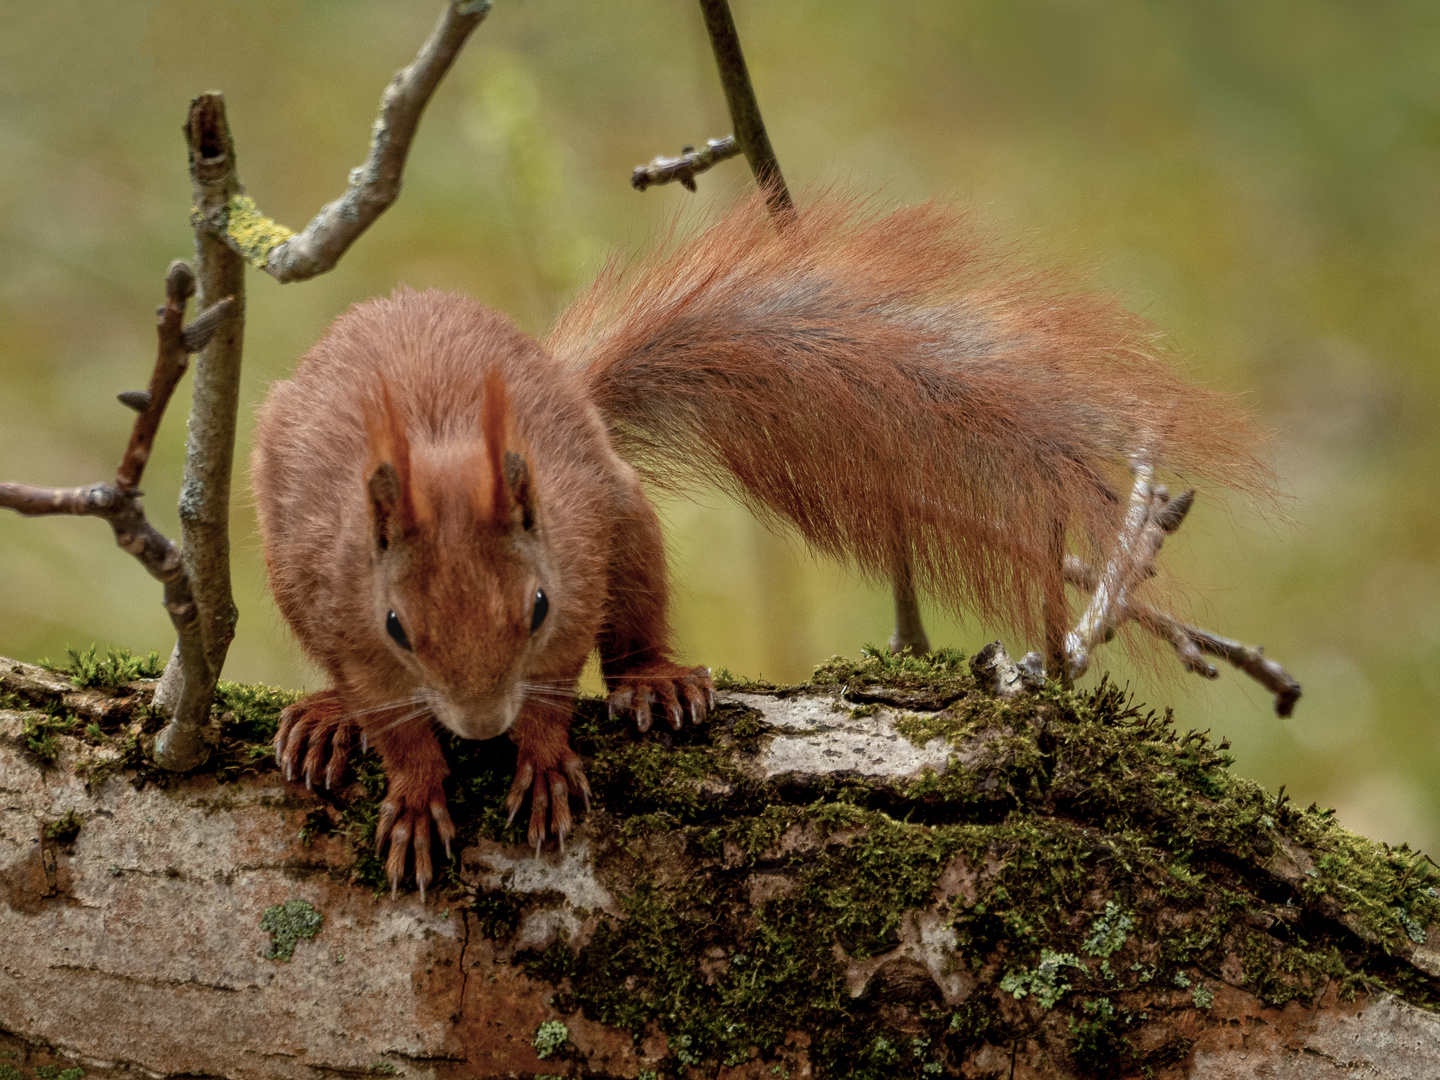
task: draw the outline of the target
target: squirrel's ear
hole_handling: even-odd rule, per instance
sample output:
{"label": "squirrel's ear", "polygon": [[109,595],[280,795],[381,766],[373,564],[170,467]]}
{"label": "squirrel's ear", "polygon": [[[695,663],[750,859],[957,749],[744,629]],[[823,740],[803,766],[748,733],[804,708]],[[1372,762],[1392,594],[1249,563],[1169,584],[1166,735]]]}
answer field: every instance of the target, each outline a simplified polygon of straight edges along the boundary
{"label": "squirrel's ear", "polygon": [[509,448],[515,443],[507,390],[503,377],[497,369],[491,368],[485,375],[485,396],[482,408],[482,434],[489,470],[489,484],[493,518],[499,523],[517,524],[528,530],[534,526],[536,515],[535,485],[524,453]]}
{"label": "squirrel's ear", "polygon": [[381,381],[378,400],[372,398],[365,415],[368,446],[367,488],[375,541],[382,552],[415,530],[416,520],[410,478],[410,450],[403,422],[391,399],[387,383]]}
{"label": "squirrel's ear", "polygon": [[516,451],[506,450],[504,454],[504,479],[521,525],[524,529],[529,530],[534,526],[536,514],[535,488],[526,458]]}

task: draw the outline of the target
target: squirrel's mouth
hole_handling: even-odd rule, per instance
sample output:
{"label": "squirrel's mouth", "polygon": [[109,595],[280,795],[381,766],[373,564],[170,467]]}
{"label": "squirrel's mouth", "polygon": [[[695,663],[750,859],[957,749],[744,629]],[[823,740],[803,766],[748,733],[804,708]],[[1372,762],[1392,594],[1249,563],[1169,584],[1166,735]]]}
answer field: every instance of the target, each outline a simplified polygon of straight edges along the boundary
{"label": "squirrel's mouth", "polygon": [[502,735],[512,727],[518,714],[519,697],[512,694],[497,697],[478,706],[461,706],[439,693],[427,689],[426,694],[432,713],[445,727],[462,738],[484,740]]}

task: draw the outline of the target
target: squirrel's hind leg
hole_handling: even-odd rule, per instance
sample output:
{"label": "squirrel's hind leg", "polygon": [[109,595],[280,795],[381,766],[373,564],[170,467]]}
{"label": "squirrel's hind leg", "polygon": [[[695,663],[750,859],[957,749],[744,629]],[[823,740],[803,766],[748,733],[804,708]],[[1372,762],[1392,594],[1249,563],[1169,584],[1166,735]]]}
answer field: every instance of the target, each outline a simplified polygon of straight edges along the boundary
{"label": "squirrel's hind leg", "polygon": [[298,771],[308,788],[312,788],[316,777],[323,776],[325,789],[339,787],[351,747],[354,725],[348,718],[350,710],[342,692],[332,689],[307,696],[282,710],[275,739],[276,761],[287,781],[295,780]]}
{"label": "squirrel's hind leg", "polygon": [[687,714],[692,725],[703,721],[715,702],[715,687],[708,668],[683,666],[670,659],[667,614],[668,595],[663,539],[657,517],[637,487],[617,526],[618,534],[609,571],[609,602],[605,623],[598,638],[602,672],[610,692],[608,699],[610,716],[629,713],[642,734],[652,726],[655,706],[672,729],[679,731]]}

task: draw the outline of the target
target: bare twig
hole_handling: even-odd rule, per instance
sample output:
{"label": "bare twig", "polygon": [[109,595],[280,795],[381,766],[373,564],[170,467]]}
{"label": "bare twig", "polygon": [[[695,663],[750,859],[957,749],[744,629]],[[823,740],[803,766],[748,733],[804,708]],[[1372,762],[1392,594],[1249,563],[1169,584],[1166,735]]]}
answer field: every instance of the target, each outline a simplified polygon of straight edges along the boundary
{"label": "bare twig", "polygon": [[681,157],[656,156],[649,164],[635,167],[630,182],[636,190],[645,191],[649,186],[677,182],[693,193],[697,190],[694,177],[717,164],[740,154],[741,150],[734,136],[728,135],[722,138],[708,140],[705,146],[698,151],[690,146],[683,147]]}
{"label": "bare twig", "polygon": [[1091,652],[1095,646],[1112,639],[1117,625],[1117,613],[1125,603],[1128,588],[1153,573],[1154,559],[1166,535],[1179,527],[1193,500],[1193,491],[1185,493],[1171,507],[1168,491],[1154,485],[1152,455],[1148,449],[1132,457],[1130,465],[1134,478],[1129,505],[1117,539],[1115,551],[1093,588],[1091,601],[1065,640],[1066,669],[1071,678],[1078,678],[1088,669]]}
{"label": "bare twig", "polygon": [[743,55],[728,0],[700,0],[700,5],[715,56],[734,130],[734,135],[764,193],[772,214],[783,222],[794,214],[794,207],[765,127]]}
{"label": "bare twig", "polygon": [[398,197],[408,151],[426,105],[472,31],[481,23],[491,8],[491,0],[450,0],[414,62],[394,75],[384,91],[365,162],[351,171],[345,194],[324,206],[299,234],[263,215],[238,184],[223,202],[204,208],[207,227],[250,263],[283,283],[304,280],[332,269],[348,248]]}
{"label": "bare twig", "polygon": [[[178,637],[177,652],[204,667],[205,657],[199,614],[180,550],[147,521],[138,487],[161,418],[175,385],[187,366],[188,352],[203,345],[232,303],[228,297],[211,306],[188,328],[183,326],[184,305],[194,289],[194,275],[187,263],[173,262],[166,277],[166,303],[159,308],[157,324],[159,343],[157,358],[143,409],[137,417],[114,484],[100,483],[81,488],[55,489],[12,483],[0,484],[0,504],[28,516],[64,513],[104,518],[111,526],[118,545],[138,559],[147,571],[164,585],[164,603]],[[210,711],[208,692],[201,703],[189,707],[200,710],[193,723],[198,733]],[[203,757],[202,744],[193,752]]]}
{"label": "bare twig", "polygon": [[[1132,619],[1152,635],[1171,642],[1186,669],[1210,679],[1218,677],[1218,670],[1204,658],[1208,655],[1222,659],[1248,674],[1273,694],[1276,714],[1282,717],[1290,716],[1302,693],[1301,685],[1279,664],[1264,656],[1261,646],[1248,646],[1185,623],[1149,605],[1123,598],[1114,611],[1116,626]],[[1086,591],[1094,592],[1101,576],[1084,560],[1070,554],[1065,561],[1065,575],[1069,583]]]}

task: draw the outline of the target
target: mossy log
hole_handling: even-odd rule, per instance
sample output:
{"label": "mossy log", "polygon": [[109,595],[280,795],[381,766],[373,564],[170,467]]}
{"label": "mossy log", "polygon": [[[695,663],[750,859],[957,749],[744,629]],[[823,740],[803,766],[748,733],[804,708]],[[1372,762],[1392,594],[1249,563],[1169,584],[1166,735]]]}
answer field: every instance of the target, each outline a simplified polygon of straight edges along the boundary
{"label": "mossy log", "polygon": [[344,791],[312,793],[277,776],[269,741],[288,692],[221,684],[215,753],[203,771],[177,778],[146,763],[146,741],[159,726],[130,659],[81,657],[68,676],[0,659],[0,1076],[333,1077],[1077,1077],[1434,1077],[1440,1056],[1440,896],[1427,859],[1350,835],[1325,810],[1298,808],[1229,773],[1225,747],[1135,705],[1114,685],[1076,694],[1052,686],[1004,701],[981,692],[957,653],[924,662],[876,657],[822,666],[809,686],[782,688],[729,681],[711,722],[662,741],[616,731],[599,702],[581,702],[574,729],[596,797],[566,849],[533,854],[501,809],[515,754],[506,741],[449,744],[451,809],[463,838],[436,894],[389,899],[371,844],[383,778],[373,758],[357,758]]}

